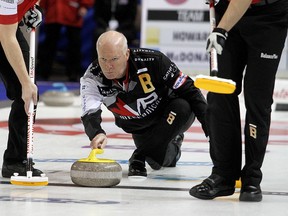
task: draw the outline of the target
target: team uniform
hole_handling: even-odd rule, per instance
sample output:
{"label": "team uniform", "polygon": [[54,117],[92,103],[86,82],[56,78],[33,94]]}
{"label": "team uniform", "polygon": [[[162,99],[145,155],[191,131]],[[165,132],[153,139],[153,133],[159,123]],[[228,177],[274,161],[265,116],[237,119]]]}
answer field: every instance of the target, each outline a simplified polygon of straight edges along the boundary
{"label": "team uniform", "polygon": [[[253,3],[242,18],[229,32],[222,55],[218,55],[218,61],[219,69],[218,76],[224,78],[233,79],[236,83],[236,91],[231,95],[208,93],[207,98],[208,103],[207,114],[207,122],[210,139],[211,156],[214,165],[212,173],[224,177],[229,180],[236,180],[241,177],[242,185],[250,185],[258,187],[262,179],[262,175],[261,168],[263,161],[269,136],[271,110],[271,106],[273,102],[273,94],[275,78],[287,34],[288,18],[288,0],[253,1]],[[243,91],[245,100],[246,112],[244,133],[245,153],[245,165],[241,171],[242,148],[240,112],[238,95],[242,92],[242,79],[243,81]],[[222,0],[215,6],[217,23],[221,18],[229,4],[227,0]]]}
{"label": "team uniform", "polygon": [[[24,109],[24,103],[22,99],[22,88],[20,83],[13,69],[9,63],[3,49],[0,45],[0,75],[3,82],[6,88],[7,93],[7,97],[13,101],[11,106],[11,110],[8,122],[9,132],[7,147],[4,154],[3,164],[14,164],[21,163],[27,159],[27,115]],[[6,25],[9,24],[19,23],[23,17],[26,12],[37,2],[37,0],[11,1],[4,0],[0,0],[0,24]],[[29,64],[29,46],[27,42],[19,28],[18,29],[16,35],[23,54],[24,59],[27,69]],[[8,177],[8,174],[3,173],[3,167],[2,172],[3,177]]]}
{"label": "team uniform", "polygon": [[[206,127],[204,118],[206,109],[206,101],[198,88],[194,87],[193,80],[189,77],[181,72],[174,63],[169,60],[165,55],[158,51],[138,48],[140,49],[130,49],[130,55],[126,75],[122,80],[109,80],[105,78],[97,60],[90,65],[81,80],[82,116],[82,120],[87,134],[91,141],[98,133],[105,133],[101,126],[101,104],[103,104],[114,114],[116,125],[132,135],[137,148],[131,158],[143,161],[148,157],[155,161],[159,164],[164,166],[175,165],[175,158],[177,154],[177,149],[170,149],[169,142],[178,135],[183,133],[190,127],[194,120],[195,115],[202,124],[203,129],[206,133]],[[170,152],[170,158],[165,158],[166,152]]]}
{"label": "team uniform", "polygon": [[11,0],[13,1],[5,0],[0,0],[0,24],[11,24],[15,23],[20,22],[26,12],[33,6],[34,6],[37,1],[38,0]]}

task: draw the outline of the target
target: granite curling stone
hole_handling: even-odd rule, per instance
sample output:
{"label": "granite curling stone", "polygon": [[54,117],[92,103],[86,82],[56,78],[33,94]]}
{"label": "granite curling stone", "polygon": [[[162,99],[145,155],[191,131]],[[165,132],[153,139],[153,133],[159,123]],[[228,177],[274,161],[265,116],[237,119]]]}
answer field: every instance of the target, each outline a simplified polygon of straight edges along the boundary
{"label": "granite curling stone", "polygon": [[93,149],[90,154],[88,158],[81,159],[73,163],[71,167],[70,176],[73,183],[80,186],[93,187],[111,187],[119,184],[122,178],[122,168],[116,161],[107,159],[100,159],[96,158],[96,154],[104,153],[102,149]]}
{"label": "granite curling stone", "polygon": [[42,97],[42,101],[43,101],[45,105],[50,106],[68,106],[73,104],[74,102],[74,98],[75,94],[73,92],[65,91],[50,90],[45,92]]}

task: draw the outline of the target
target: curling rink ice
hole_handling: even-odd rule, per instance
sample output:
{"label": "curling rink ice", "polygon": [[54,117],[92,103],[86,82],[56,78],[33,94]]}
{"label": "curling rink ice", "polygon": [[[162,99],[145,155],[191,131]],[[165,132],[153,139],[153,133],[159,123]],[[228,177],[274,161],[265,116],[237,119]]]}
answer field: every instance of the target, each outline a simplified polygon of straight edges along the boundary
{"label": "curling rink ice", "polygon": [[[188,192],[191,187],[199,183],[210,174],[212,165],[209,155],[208,143],[202,132],[198,121],[186,132],[182,148],[182,155],[176,168],[163,168],[158,171],[153,171],[147,164],[148,180],[140,182],[133,182],[127,179],[128,161],[134,149],[134,145],[130,135],[125,134],[122,130],[116,127],[113,122],[113,117],[103,106],[103,128],[107,131],[108,143],[104,153],[98,157],[116,160],[122,166],[123,174],[120,184],[110,188],[80,187],[73,184],[70,178],[70,167],[76,160],[87,157],[90,152],[89,141],[83,130],[80,120],[81,109],[79,96],[75,96],[73,105],[66,107],[50,107],[39,101],[34,136],[34,157],[35,167],[45,172],[49,179],[49,186],[33,187],[11,185],[8,178],[0,178],[0,216],[7,216],[46,216],[57,215],[74,216],[140,216],[144,215],[159,216],[179,215],[184,216],[251,216],[272,216],[288,216],[288,111],[277,111],[273,108],[270,138],[262,170],[264,175],[262,183],[263,201],[258,203],[239,202],[239,189],[231,196],[219,198],[212,200],[201,200],[191,197]],[[7,135],[7,119],[10,108],[2,104],[0,118],[1,154],[0,159],[1,169],[3,153],[6,147]],[[284,97],[287,104],[287,87],[285,87]],[[280,89],[278,97],[284,99]],[[241,107],[243,109],[243,100]]]}

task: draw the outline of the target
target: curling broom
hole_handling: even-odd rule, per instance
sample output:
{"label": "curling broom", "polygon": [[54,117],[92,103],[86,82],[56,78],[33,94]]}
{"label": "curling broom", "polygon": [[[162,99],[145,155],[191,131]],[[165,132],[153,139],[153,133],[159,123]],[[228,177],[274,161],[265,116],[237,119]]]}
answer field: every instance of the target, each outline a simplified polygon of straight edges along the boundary
{"label": "curling broom", "polygon": [[[230,79],[226,79],[217,77],[218,69],[217,57],[217,53],[215,48],[212,48],[210,52],[210,76],[201,75],[197,75],[195,78],[194,85],[198,88],[206,90],[210,92],[218,93],[223,94],[230,94],[234,92],[236,88],[236,83]],[[209,7],[209,8],[211,31],[216,27],[215,10],[214,6],[215,2],[215,0],[210,0]]]}
{"label": "curling broom", "polygon": [[[28,124],[27,145],[27,171],[26,176],[19,176],[19,174],[15,172],[13,177],[12,175],[10,181],[12,185],[31,186],[44,186],[48,185],[48,177],[46,177],[44,173],[40,176],[32,176],[33,173],[32,168],[33,170],[32,164],[33,166],[33,137],[34,115],[35,117],[34,105],[33,100],[31,100],[29,108],[28,117]],[[31,28],[30,39],[30,49],[29,74],[30,78],[33,83],[35,82],[35,38],[36,40],[35,32],[35,28]]]}

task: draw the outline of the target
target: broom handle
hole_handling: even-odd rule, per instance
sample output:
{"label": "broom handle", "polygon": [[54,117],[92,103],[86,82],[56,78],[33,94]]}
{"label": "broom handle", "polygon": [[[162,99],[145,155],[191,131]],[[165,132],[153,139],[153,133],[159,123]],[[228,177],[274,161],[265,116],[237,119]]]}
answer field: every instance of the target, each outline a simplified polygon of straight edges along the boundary
{"label": "broom handle", "polygon": [[[31,99],[28,114],[28,121],[27,140],[27,175],[31,175],[32,178],[33,155],[33,140],[34,118],[35,114],[34,103]],[[35,82],[35,43],[36,37],[35,28],[32,28],[30,35],[30,46],[29,65],[29,75],[30,79],[34,84]]]}
{"label": "broom handle", "polygon": [[[218,67],[217,54],[216,49],[213,47],[212,46],[210,53],[210,75],[213,76],[217,76],[218,71]],[[211,32],[213,31],[216,26],[215,11],[214,4],[215,6],[215,0],[210,0],[209,7],[209,12],[210,22]]]}

